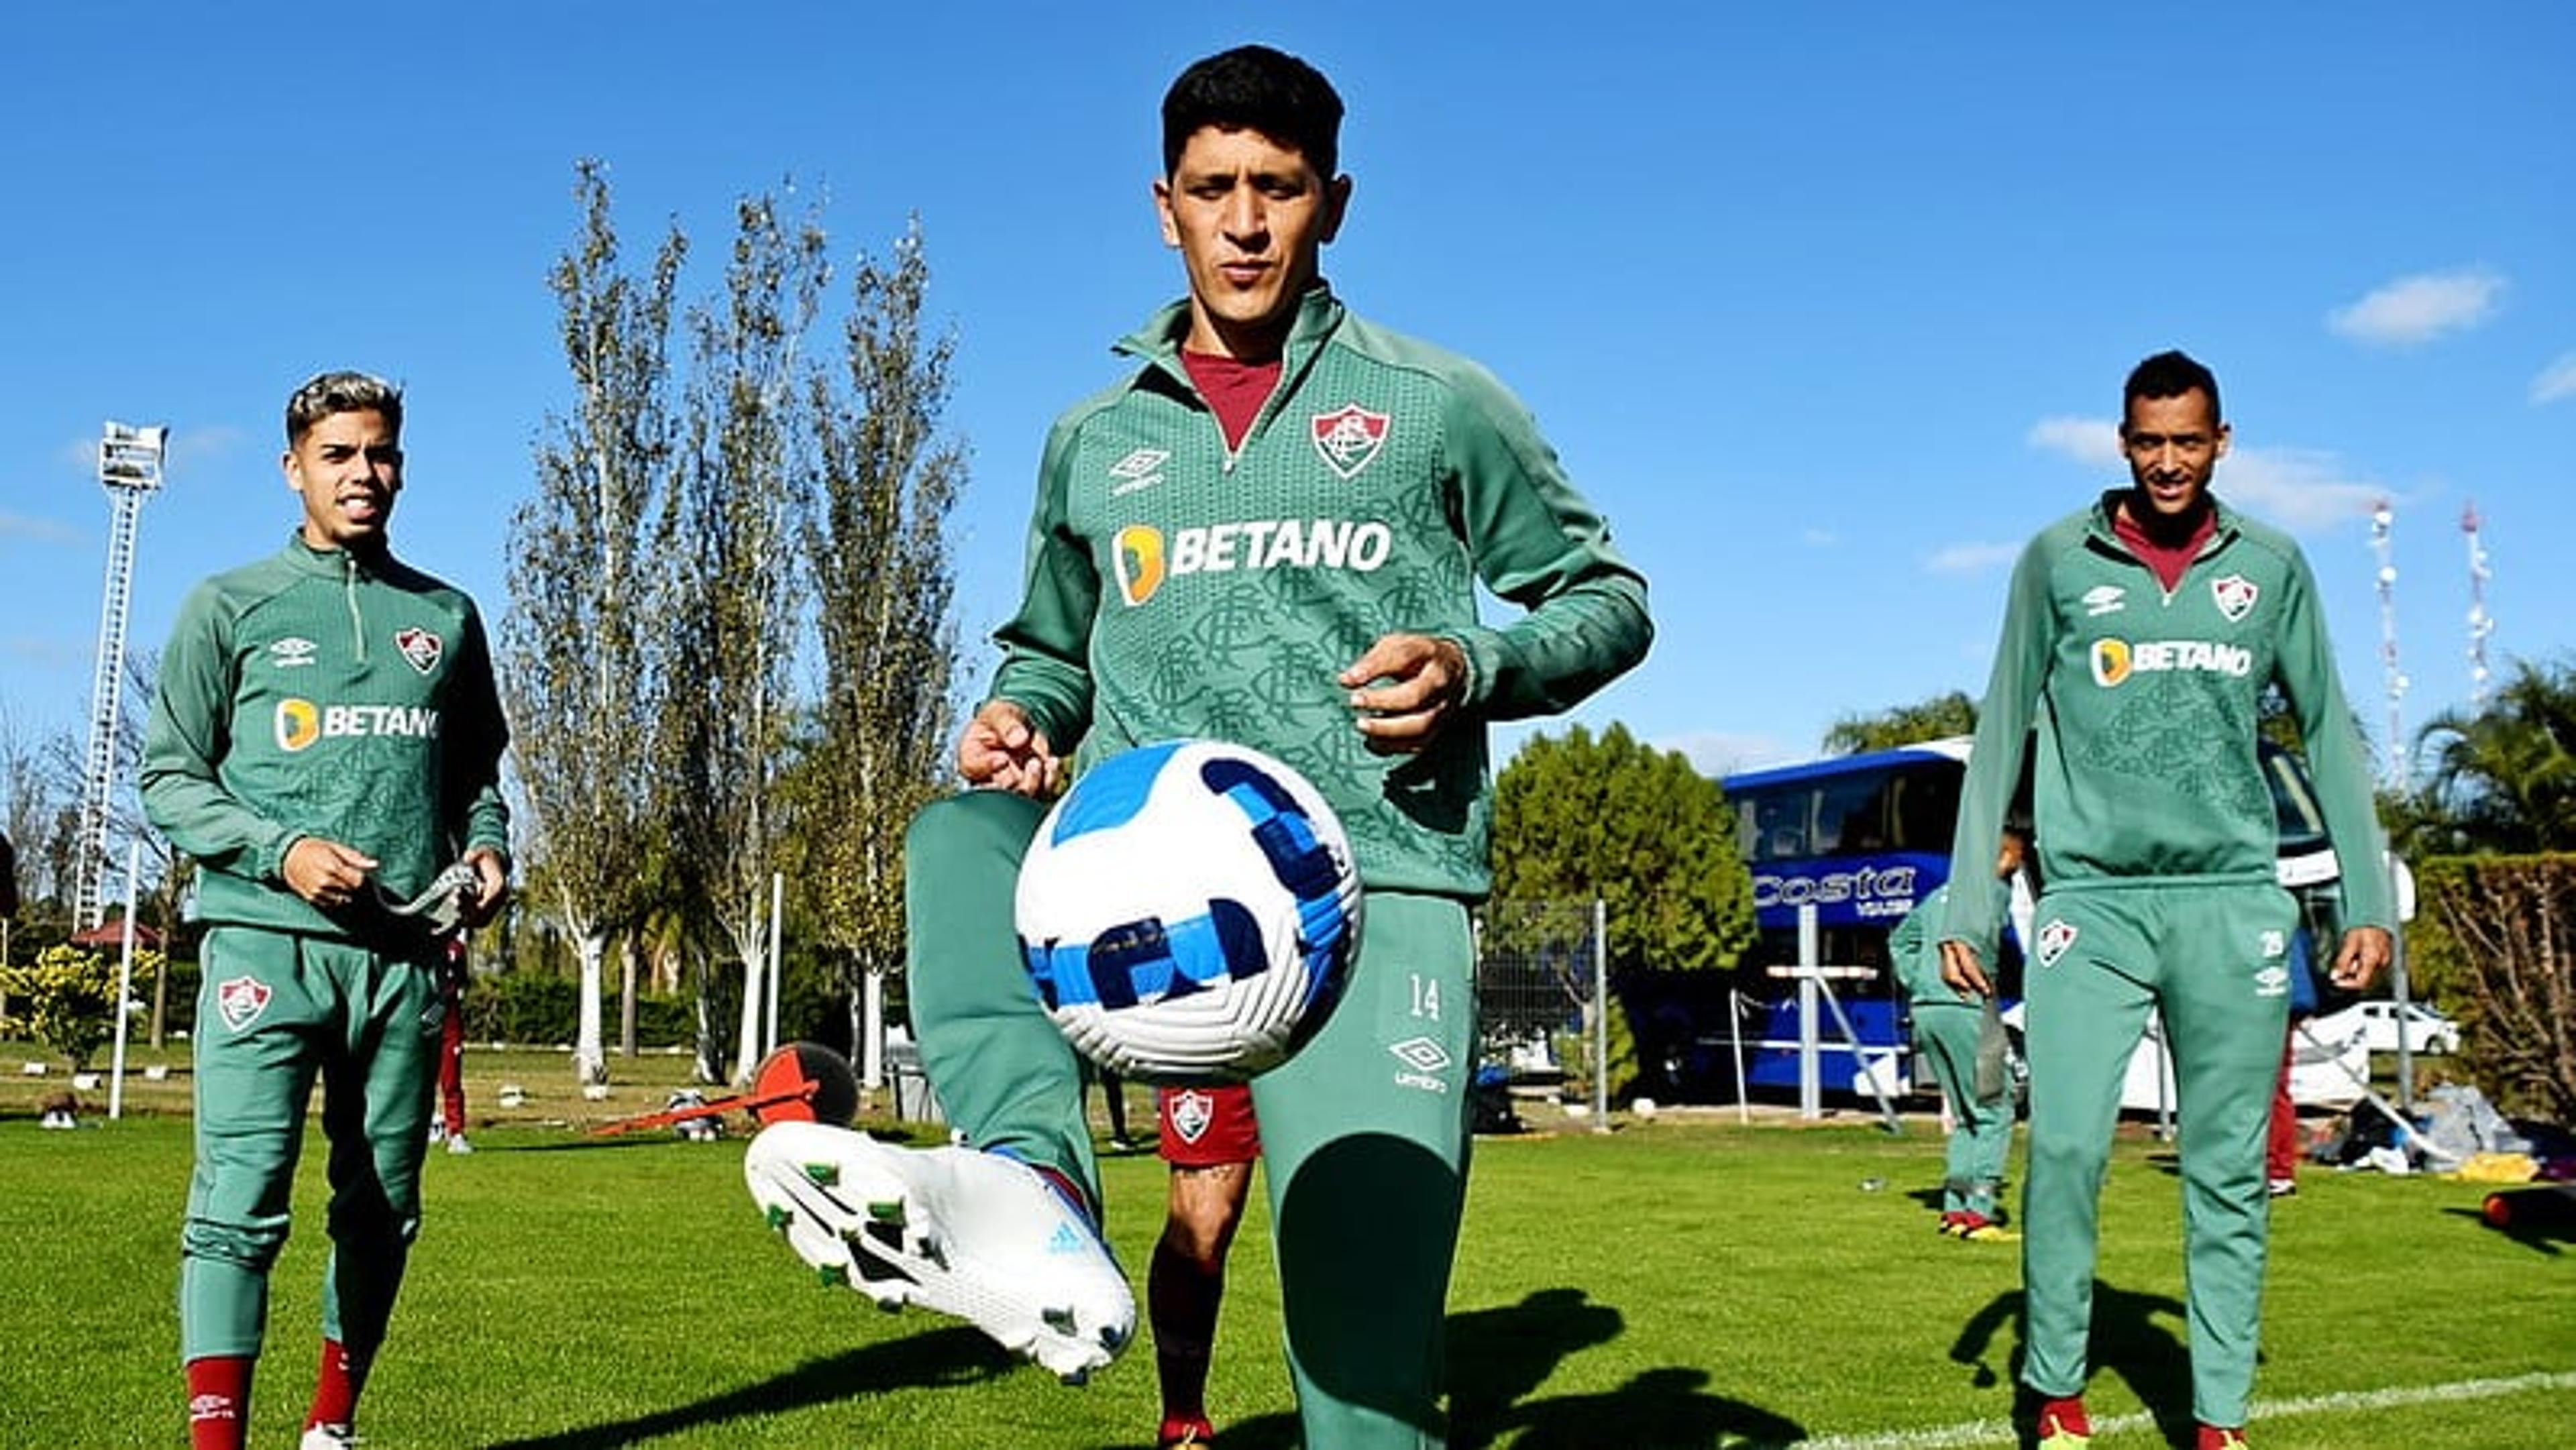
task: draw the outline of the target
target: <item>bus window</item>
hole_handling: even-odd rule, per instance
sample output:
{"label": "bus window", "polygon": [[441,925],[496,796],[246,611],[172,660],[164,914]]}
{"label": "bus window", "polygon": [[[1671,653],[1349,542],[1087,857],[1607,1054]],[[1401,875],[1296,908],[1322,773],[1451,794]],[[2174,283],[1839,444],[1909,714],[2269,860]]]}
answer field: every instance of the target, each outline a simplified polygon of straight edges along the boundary
{"label": "bus window", "polygon": [[1814,845],[1817,856],[1850,855],[1887,849],[1886,791],[1889,781],[1863,776],[1823,782],[1815,790],[1817,801],[1817,827]]}

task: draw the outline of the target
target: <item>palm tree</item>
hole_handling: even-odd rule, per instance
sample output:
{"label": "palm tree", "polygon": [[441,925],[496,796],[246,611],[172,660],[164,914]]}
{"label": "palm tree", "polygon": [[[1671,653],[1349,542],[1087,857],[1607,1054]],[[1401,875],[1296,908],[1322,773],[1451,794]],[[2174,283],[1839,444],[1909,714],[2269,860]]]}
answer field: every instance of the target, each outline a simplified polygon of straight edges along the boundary
{"label": "palm tree", "polygon": [[2420,758],[2429,760],[2428,776],[2419,797],[2422,844],[2446,851],[2507,854],[2576,849],[2576,665],[2539,666],[2521,661],[2488,707],[2474,714],[2448,710],[2427,723],[2416,738]]}

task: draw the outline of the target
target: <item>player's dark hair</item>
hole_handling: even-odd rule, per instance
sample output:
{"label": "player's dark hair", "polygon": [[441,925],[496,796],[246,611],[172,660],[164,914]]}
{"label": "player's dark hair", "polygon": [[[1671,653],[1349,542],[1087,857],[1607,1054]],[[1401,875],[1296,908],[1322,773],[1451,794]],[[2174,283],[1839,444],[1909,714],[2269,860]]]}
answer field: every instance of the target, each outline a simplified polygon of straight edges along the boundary
{"label": "player's dark hair", "polygon": [[1189,138],[1205,127],[1254,131],[1278,144],[1298,150],[1327,181],[1336,175],[1339,127],[1344,113],[1343,101],[1326,78],[1306,61],[1267,46],[1251,43],[1207,57],[1187,67],[1173,83],[1161,104],[1164,175],[1172,176]]}
{"label": "player's dark hair", "polygon": [[2130,405],[2140,398],[2161,399],[2180,397],[2196,389],[2204,392],[2209,399],[2212,426],[2223,421],[2218,384],[2209,368],[2179,350],[2168,350],[2143,359],[2130,373],[2124,386],[2122,416],[2124,432]]}
{"label": "player's dark hair", "polygon": [[298,388],[287,404],[285,421],[288,446],[292,449],[309,430],[327,417],[346,412],[372,411],[380,413],[392,434],[399,438],[404,415],[401,388],[369,374],[346,370],[321,373]]}

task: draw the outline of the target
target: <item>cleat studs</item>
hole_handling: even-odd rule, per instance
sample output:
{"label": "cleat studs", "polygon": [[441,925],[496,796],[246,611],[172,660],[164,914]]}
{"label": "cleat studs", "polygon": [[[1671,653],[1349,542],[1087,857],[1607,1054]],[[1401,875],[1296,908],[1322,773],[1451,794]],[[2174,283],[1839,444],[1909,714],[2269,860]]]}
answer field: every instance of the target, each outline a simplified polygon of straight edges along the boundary
{"label": "cleat studs", "polygon": [[792,1210],[783,1205],[772,1204],[765,1207],[763,1216],[768,1228],[775,1232],[785,1232],[793,1222],[794,1215]]}
{"label": "cleat studs", "polygon": [[815,1162],[802,1165],[801,1170],[808,1181],[819,1187],[832,1187],[838,1184],[840,1177],[839,1165],[828,1162]]}
{"label": "cleat studs", "polygon": [[820,1284],[827,1288],[844,1288],[850,1285],[850,1277],[847,1268],[839,1264],[825,1264],[817,1266],[817,1277]]}
{"label": "cleat studs", "polygon": [[905,1222],[905,1211],[902,1199],[872,1201],[867,1206],[868,1215],[875,1221],[900,1226]]}
{"label": "cleat studs", "polygon": [[1051,1307],[1041,1312],[1041,1319],[1050,1329],[1059,1334],[1069,1336],[1074,1334],[1077,1328],[1074,1313],[1069,1308]]}

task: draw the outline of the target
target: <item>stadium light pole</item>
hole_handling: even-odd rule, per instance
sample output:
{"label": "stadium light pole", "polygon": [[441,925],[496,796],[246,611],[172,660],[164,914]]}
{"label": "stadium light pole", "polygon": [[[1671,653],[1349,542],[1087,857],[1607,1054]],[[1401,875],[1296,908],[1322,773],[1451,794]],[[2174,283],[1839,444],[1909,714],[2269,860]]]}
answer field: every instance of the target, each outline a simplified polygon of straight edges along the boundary
{"label": "stadium light pole", "polygon": [[165,425],[136,426],[106,421],[97,454],[97,479],[110,498],[111,519],[84,774],[73,904],[74,921],[81,930],[98,926],[103,918],[109,806],[114,784],[118,730],[123,696],[123,669],[139,514],[143,500],[162,487],[168,430]]}

